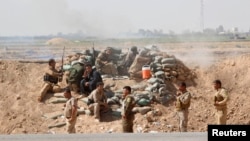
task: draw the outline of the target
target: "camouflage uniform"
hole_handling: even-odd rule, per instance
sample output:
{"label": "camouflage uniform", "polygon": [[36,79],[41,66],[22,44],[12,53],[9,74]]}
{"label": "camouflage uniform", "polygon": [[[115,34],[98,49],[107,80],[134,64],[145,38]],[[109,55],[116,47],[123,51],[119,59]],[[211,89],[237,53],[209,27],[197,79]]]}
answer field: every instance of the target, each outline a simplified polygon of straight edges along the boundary
{"label": "camouflage uniform", "polygon": [[[103,52],[102,52],[97,56],[95,64],[98,71],[102,74],[109,74],[114,76],[119,74],[118,73],[116,66],[113,62],[111,58],[111,55],[107,54],[106,51],[106,50]],[[109,62],[105,64],[104,63],[105,61]]]}
{"label": "camouflage uniform", "polygon": [[[72,115],[72,111],[73,107],[77,108],[77,100],[73,97],[71,97],[66,103],[64,114],[64,115],[66,119],[66,123],[67,133],[73,133],[77,132],[75,130],[75,126],[77,119],[77,110],[74,115]],[[71,121],[69,121],[70,118],[74,119]]]}
{"label": "camouflage uniform", "polygon": [[179,126],[180,132],[187,132],[188,118],[188,113],[189,113],[188,109],[190,105],[191,99],[191,94],[187,91],[183,93],[177,97],[176,106],[176,108],[179,119]]}
{"label": "camouflage uniform", "polygon": [[122,113],[121,111],[122,119],[122,131],[125,133],[133,133],[133,122],[135,118],[135,112],[132,111],[132,110],[134,107],[136,103],[135,104],[135,100],[133,96],[129,95],[127,95],[124,99],[122,103]]}
{"label": "camouflage uniform", "polygon": [[95,90],[91,92],[91,93],[88,97],[88,99],[93,100],[93,103],[89,105],[89,110],[93,111],[94,113],[95,120],[96,119],[100,121],[100,111],[102,110],[106,111],[104,110],[108,110],[104,108],[107,108],[102,106],[104,103],[107,103],[107,98],[105,94],[104,95],[104,91],[100,91],[97,89],[95,89]]}
{"label": "camouflage uniform", "polygon": [[219,104],[215,106],[216,110],[217,122],[217,124],[226,124],[227,116],[227,102],[229,98],[227,93],[226,89],[222,88],[219,88],[216,92],[214,96],[214,102],[216,102],[217,101],[218,103]]}
{"label": "camouflage uniform", "polygon": [[142,78],[142,67],[145,65],[150,63],[151,59],[150,57],[145,56],[138,54],[135,58],[128,71],[130,75],[131,78],[135,77],[138,78]]}
{"label": "camouflage uniform", "polygon": [[70,74],[69,72],[69,77],[67,79],[68,84],[71,90],[75,92],[76,93],[80,92],[80,83],[83,78],[82,76],[84,72],[84,64],[83,64],[79,62],[75,63],[69,70]]}
{"label": "camouflage uniform", "polygon": [[120,75],[128,75],[128,70],[131,65],[135,59],[136,55],[138,54],[137,49],[137,47],[133,46],[135,47],[130,48],[124,59],[120,65],[119,64],[118,71]]}
{"label": "camouflage uniform", "polygon": [[61,91],[61,87],[57,84],[58,82],[59,79],[60,81],[61,73],[59,71],[54,68],[50,66],[46,69],[44,76],[44,83],[42,88],[40,92],[40,96],[38,97],[38,101],[41,102],[44,98],[47,93],[48,92],[50,91],[56,93],[56,92],[60,92]]}

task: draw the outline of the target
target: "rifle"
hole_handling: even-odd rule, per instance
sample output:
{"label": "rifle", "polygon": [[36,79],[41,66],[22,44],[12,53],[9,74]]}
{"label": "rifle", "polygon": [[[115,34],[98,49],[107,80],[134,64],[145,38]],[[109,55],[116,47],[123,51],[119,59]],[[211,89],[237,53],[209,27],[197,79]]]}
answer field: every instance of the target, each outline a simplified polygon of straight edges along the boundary
{"label": "rifle", "polygon": [[[65,51],[65,47],[64,45],[63,52],[61,62],[61,67],[60,71],[62,74],[64,71],[63,67],[64,63],[64,55]],[[60,83],[63,79],[63,73],[61,77],[60,75],[59,79],[58,77]]]}
{"label": "rifle", "polygon": [[63,72],[64,59],[65,47],[64,45],[63,52],[63,53],[61,61],[62,65],[61,66],[61,71]]}
{"label": "rifle", "polygon": [[96,60],[95,56],[97,56],[95,54],[94,43],[93,41],[92,52],[92,58],[93,56],[92,60],[92,64],[94,67],[95,64],[95,60]]}

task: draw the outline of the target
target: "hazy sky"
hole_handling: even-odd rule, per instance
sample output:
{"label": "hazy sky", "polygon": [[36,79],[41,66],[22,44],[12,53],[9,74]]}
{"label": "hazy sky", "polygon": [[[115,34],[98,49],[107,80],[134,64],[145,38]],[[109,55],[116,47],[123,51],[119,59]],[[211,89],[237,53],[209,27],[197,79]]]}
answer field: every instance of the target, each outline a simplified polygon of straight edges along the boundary
{"label": "hazy sky", "polygon": [[[152,30],[157,29],[157,30],[162,29],[166,34],[170,30],[180,33],[186,30],[195,31],[201,31],[201,0],[0,0],[0,36],[25,35],[40,35],[57,34],[58,32],[67,33],[73,33],[81,30],[85,33],[95,35],[104,35],[111,36],[121,32],[135,32],[140,28]],[[230,29],[233,27],[238,27],[240,31],[249,31],[250,27],[250,20],[248,19],[250,14],[250,0],[204,0],[204,28],[215,28],[222,24],[225,29]]]}

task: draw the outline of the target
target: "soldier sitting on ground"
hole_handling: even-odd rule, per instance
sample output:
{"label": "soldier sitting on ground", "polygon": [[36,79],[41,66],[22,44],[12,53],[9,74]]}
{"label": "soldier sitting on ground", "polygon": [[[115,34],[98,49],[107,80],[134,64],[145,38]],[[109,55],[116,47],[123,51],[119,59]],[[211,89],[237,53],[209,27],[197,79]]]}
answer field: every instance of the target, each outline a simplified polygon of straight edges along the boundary
{"label": "soldier sitting on ground", "polygon": [[100,74],[95,68],[93,69],[92,70],[92,66],[91,64],[87,64],[85,65],[85,69],[84,73],[83,78],[80,85],[81,87],[81,94],[87,95],[88,97],[89,93],[91,93],[95,88],[96,90],[96,86],[98,82],[103,82],[102,78]]}
{"label": "soldier sitting on ground", "polygon": [[101,112],[105,112],[109,110],[109,107],[107,103],[107,98],[105,94],[104,93],[104,83],[102,82],[98,82],[95,90],[91,92],[91,93],[88,97],[89,101],[88,103],[88,107],[91,112],[94,112],[95,121],[98,122],[100,122],[100,114]]}
{"label": "soldier sitting on ground", "polygon": [[59,92],[61,91],[61,87],[58,85],[58,81],[62,81],[62,79],[63,73],[57,70],[56,71],[55,65],[56,67],[56,61],[54,59],[50,59],[48,62],[49,65],[45,72],[43,79],[44,77],[44,83],[39,95],[38,100],[40,102],[42,102],[44,98],[48,92],[52,92],[54,93]]}
{"label": "soldier sitting on ground", "polygon": [[98,71],[102,74],[106,74],[114,76],[117,76],[118,74],[116,64],[115,65],[114,60],[110,59],[112,58],[111,54],[112,56],[112,49],[111,47],[107,47],[103,52],[99,53],[99,55],[97,56],[95,64],[96,66],[97,71]]}

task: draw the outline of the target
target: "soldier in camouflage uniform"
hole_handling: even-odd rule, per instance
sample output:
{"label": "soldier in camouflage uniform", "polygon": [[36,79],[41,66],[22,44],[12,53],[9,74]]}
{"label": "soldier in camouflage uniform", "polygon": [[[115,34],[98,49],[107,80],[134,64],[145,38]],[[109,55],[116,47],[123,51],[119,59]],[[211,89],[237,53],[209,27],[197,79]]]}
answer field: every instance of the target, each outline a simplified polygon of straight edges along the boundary
{"label": "soldier in camouflage uniform", "polygon": [[77,99],[76,99],[73,97],[72,97],[70,89],[68,89],[70,88],[66,89],[64,93],[64,97],[68,99],[65,105],[64,114],[64,115],[66,119],[66,127],[67,133],[71,134],[72,133],[76,133],[75,126],[77,119],[77,107],[78,107],[77,103]]}
{"label": "soldier in camouflage uniform", "polygon": [[101,111],[104,112],[108,111],[109,109],[109,107],[107,103],[107,98],[104,92],[103,86],[104,88],[104,83],[102,82],[98,82],[96,85],[96,89],[92,91],[88,97],[89,101],[91,101],[88,105],[89,110],[94,113],[95,120],[96,122],[100,122],[100,115]]}
{"label": "soldier in camouflage uniform", "polygon": [[99,54],[96,59],[95,66],[96,64],[96,69],[102,74],[106,74],[114,76],[117,76],[118,74],[117,68],[115,62],[114,64],[114,60],[112,60],[112,48],[108,47],[104,50],[104,52],[99,53]]}
{"label": "soldier in camouflage uniform", "polygon": [[216,80],[212,83],[214,84],[214,88],[216,91],[215,95],[214,96],[214,105],[216,110],[217,124],[226,124],[227,118],[227,103],[229,99],[228,94],[226,89],[221,86],[221,82],[220,80]]}
{"label": "soldier in camouflage uniform", "polygon": [[83,78],[84,70],[85,59],[80,58],[77,62],[72,65],[72,66],[69,70],[69,75],[66,81],[67,81],[68,85],[71,90],[72,91],[76,93],[80,93],[80,83]]}
{"label": "soldier in camouflage uniform", "polygon": [[132,46],[129,50],[124,59],[118,67],[118,71],[120,75],[129,75],[128,72],[129,67],[130,67],[135,59],[135,58],[138,53],[137,47],[136,46]]}
{"label": "soldier in camouflage uniform", "polygon": [[131,94],[130,96],[131,92],[131,87],[129,86],[125,86],[123,89],[123,96],[122,100],[123,98],[122,107],[122,114],[121,112],[122,118],[122,131],[125,133],[133,133],[133,122],[135,118],[135,112],[133,112],[133,109],[136,104],[134,97]]}
{"label": "soldier in camouflage uniform", "polygon": [[175,104],[177,112],[179,119],[179,128],[180,132],[187,132],[188,118],[188,113],[189,113],[188,109],[190,106],[191,99],[191,95],[190,92],[187,91],[186,87],[186,83],[184,82],[182,82],[179,87],[179,91],[181,91],[177,93],[176,103]]}
{"label": "soldier in camouflage uniform", "polygon": [[145,49],[141,49],[143,50],[140,50],[139,54],[137,54],[135,58],[128,71],[130,76],[130,79],[137,78],[142,78],[142,68],[145,64],[146,65],[150,64],[151,60],[152,60],[150,56],[149,55],[149,50]]}
{"label": "soldier in camouflage uniform", "polygon": [[49,66],[46,70],[44,76],[44,83],[39,95],[38,100],[40,102],[42,102],[46,94],[50,91],[55,93],[56,92],[60,92],[61,90],[61,88],[57,83],[62,80],[62,77],[63,73],[57,70],[56,71],[55,65],[56,67],[56,63],[54,59],[50,59],[48,63],[49,65]]}

